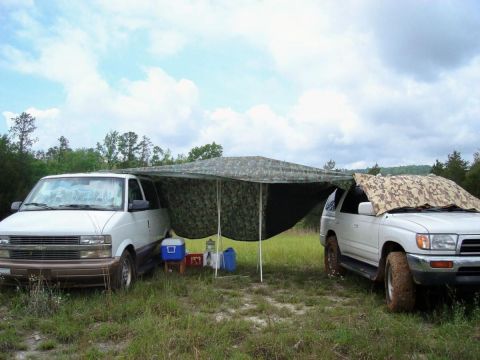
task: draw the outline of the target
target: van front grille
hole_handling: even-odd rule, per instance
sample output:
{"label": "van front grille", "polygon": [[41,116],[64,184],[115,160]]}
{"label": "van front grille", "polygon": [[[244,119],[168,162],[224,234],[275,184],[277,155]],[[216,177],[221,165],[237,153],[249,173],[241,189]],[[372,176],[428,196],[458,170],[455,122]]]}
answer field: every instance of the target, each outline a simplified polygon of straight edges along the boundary
{"label": "van front grille", "polygon": [[80,245],[80,236],[10,236],[10,244],[15,245]]}
{"label": "van front grille", "polygon": [[80,252],[77,250],[10,250],[10,259],[33,260],[71,260],[80,258]]}

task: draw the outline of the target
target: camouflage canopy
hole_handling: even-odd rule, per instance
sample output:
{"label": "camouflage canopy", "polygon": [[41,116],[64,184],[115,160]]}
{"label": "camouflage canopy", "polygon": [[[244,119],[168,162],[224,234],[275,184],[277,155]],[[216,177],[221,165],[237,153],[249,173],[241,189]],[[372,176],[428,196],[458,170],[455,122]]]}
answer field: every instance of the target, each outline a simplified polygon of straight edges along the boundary
{"label": "camouflage canopy", "polygon": [[172,227],[179,236],[190,238],[203,238],[217,233],[219,205],[221,210],[221,231],[223,235],[236,240],[255,241],[259,239],[260,186],[262,188],[262,204],[261,208],[262,222],[262,239],[267,239],[291,227],[308,213],[314,206],[327,197],[336,186],[347,187],[351,184],[352,176],[344,173],[328,171],[306,166],[260,157],[222,157],[183,164],[120,170],[121,172],[153,176],[157,181],[164,201],[167,205],[171,219]]}
{"label": "camouflage canopy", "polygon": [[379,215],[394,209],[409,207],[409,208],[426,207],[445,207],[456,206],[463,209],[480,211],[480,200],[470,194],[462,188],[452,181],[439,176],[431,175],[427,176],[413,175],[383,176],[376,176],[356,173],[354,176],[355,181],[363,190],[372,203],[375,213]]}

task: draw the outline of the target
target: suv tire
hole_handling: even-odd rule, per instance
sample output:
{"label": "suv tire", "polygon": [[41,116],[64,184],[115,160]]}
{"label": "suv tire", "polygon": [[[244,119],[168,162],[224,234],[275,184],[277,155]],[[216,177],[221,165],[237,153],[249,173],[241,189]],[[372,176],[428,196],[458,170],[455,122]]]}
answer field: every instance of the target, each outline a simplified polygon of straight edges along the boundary
{"label": "suv tire", "polygon": [[385,283],[386,303],[389,310],[393,312],[407,312],[412,310],[415,305],[415,286],[405,254],[402,252],[392,252],[387,256],[385,268]]}
{"label": "suv tire", "polygon": [[324,263],[325,271],[328,276],[342,276],[345,274],[346,270],[341,266],[340,261],[341,254],[338,246],[337,239],[335,235],[330,235],[326,240],[324,251]]}

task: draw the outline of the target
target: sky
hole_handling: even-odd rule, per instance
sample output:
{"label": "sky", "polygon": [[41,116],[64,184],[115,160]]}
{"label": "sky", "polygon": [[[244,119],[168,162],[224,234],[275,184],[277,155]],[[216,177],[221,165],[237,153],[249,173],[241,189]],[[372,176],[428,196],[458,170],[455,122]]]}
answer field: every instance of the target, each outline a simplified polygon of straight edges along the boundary
{"label": "sky", "polygon": [[257,155],[319,167],[332,158],[340,168],[429,164],[458,149],[468,161],[480,146],[480,2],[475,0],[332,1],[286,0],[197,1],[129,0],[103,1],[85,0],[69,1],[0,0],[0,134],[8,132],[12,118],[24,111],[36,116],[36,149],[44,149],[56,145],[60,136],[68,137],[72,148],[96,146],[110,130],[129,131],[148,136],[153,143],[176,153],[187,153],[190,148],[215,141],[223,146],[225,156]]}

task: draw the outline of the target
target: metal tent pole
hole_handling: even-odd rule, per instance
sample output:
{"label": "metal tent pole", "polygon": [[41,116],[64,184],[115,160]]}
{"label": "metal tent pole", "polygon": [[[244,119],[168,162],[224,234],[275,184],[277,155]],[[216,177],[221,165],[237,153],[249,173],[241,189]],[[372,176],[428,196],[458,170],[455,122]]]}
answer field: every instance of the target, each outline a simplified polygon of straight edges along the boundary
{"label": "metal tent pole", "polygon": [[259,195],[260,193],[259,206],[259,253],[260,281],[263,282],[263,273],[262,254],[262,229],[263,215],[262,211],[263,207],[263,198],[262,194],[263,190],[263,185],[264,184],[260,183],[260,188]]}
{"label": "metal tent pole", "polygon": [[218,224],[217,229],[217,237],[216,252],[215,273],[215,278],[217,278],[218,272],[218,268],[220,264],[219,255],[219,247],[221,236],[221,184],[220,179],[216,181],[217,213],[217,220]]}

